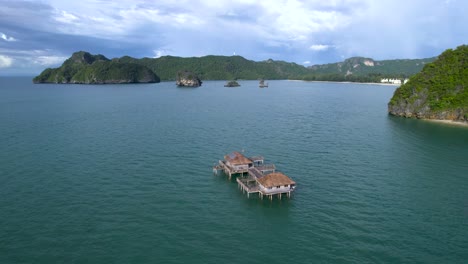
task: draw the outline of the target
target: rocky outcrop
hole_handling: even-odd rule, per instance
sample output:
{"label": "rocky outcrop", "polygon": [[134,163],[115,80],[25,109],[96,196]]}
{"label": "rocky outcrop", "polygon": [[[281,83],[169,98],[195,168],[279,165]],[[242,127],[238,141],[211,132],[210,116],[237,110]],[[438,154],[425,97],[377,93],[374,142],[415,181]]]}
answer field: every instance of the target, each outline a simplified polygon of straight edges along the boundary
{"label": "rocky outcrop", "polygon": [[224,87],[237,87],[241,85],[236,81],[234,80],[232,81],[230,81],[225,84]]}
{"label": "rocky outcrop", "polygon": [[402,100],[398,100],[394,103],[389,103],[388,108],[389,113],[393,115],[405,117],[410,117],[423,118],[430,113],[430,109],[427,103],[427,95],[428,89],[424,89],[418,92],[414,92],[409,98]]}
{"label": "rocky outcrop", "polygon": [[435,111],[430,108],[423,99],[417,99],[414,104],[402,101],[397,105],[389,105],[388,110],[389,114],[397,116],[409,118],[426,119],[448,120],[468,122],[468,110],[460,108],[454,109],[439,110]]}
{"label": "rocky outcrop", "polygon": [[176,84],[177,86],[182,87],[197,87],[201,86],[202,82],[196,74],[190,71],[180,71],[177,73]]}
{"label": "rocky outcrop", "polygon": [[422,71],[414,76],[405,84],[397,88],[392,98],[388,104],[388,110],[389,114],[397,116],[411,118],[461,121],[468,122],[468,64],[468,46],[461,46],[454,50],[448,50],[441,54],[437,60],[430,64],[426,65]]}
{"label": "rocky outcrop", "polygon": [[408,99],[402,100],[397,100],[396,103],[390,104],[389,103],[388,108],[389,114],[397,116],[409,118],[428,119],[450,120],[459,121],[468,121],[467,116],[468,112],[464,108],[432,110],[428,101],[428,97],[430,92],[429,89],[424,89],[418,92],[415,91]]}

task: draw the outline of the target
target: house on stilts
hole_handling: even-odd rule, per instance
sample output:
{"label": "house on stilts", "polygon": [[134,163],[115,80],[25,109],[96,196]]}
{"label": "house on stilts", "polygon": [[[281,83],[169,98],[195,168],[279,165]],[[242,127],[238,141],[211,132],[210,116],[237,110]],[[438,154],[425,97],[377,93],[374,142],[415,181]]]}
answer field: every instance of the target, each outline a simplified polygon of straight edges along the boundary
{"label": "house on stilts", "polygon": [[238,176],[236,180],[240,189],[247,193],[248,198],[253,193],[257,193],[262,200],[265,195],[271,200],[275,194],[281,199],[282,194],[286,194],[289,198],[296,187],[296,182],[292,180],[287,176],[280,172],[276,172],[276,168],[274,164],[264,164],[264,158],[261,156],[255,156],[249,158],[238,152],[233,152],[224,156],[224,160],[220,160],[218,164],[213,167],[213,172],[218,175],[218,171],[223,171],[230,179],[234,175]]}

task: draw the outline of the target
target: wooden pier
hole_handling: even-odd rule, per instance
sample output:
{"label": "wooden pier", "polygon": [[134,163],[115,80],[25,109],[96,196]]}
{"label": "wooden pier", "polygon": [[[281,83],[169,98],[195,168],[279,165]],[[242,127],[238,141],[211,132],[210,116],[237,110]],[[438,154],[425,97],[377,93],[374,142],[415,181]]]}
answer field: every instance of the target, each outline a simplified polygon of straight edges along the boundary
{"label": "wooden pier", "polygon": [[282,173],[276,172],[276,168],[274,164],[264,164],[264,157],[259,156],[248,158],[238,152],[234,152],[225,156],[224,160],[220,160],[217,165],[213,165],[213,171],[216,176],[220,170],[230,178],[235,175],[238,176],[236,180],[240,189],[249,196],[254,193],[257,193],[261,199],[266,195],[271,201],[276,194],[280,200],[283,193],[289,197],[296,187],[296,183],[288,177]]}

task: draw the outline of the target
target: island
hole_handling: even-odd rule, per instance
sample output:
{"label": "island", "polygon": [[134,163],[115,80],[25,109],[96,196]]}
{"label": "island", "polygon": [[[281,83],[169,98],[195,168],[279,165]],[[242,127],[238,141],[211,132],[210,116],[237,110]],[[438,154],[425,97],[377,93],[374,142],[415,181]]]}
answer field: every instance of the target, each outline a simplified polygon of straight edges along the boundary
{"label": "island", "polygon": [[237,87],[241,85],[237,82],[238,81],[233,80],[229,81],[223,86],[226,87]]}
{"label": "island", "polygon": [[146,66],[129,62],[120,61],[119,59],[114,59],[110,60],[101,54],[93,55],[87,52],[81,51],[75,53],[58,68],[49,68],[45,70],[38,76],[33,79],[33,83],[53,83],[76,84],[112,84],[135,83],[155,83],[160,82],[160,78],[150,69]]}
{"label": "island", "polygon": [[177,74],[176,85],[179,87],[197,87],[201,86],[202,82],[198,76],[194,73],[190,71],[184,70],[186,71],[179,71]]}
{"label": "island", "polygon": [[[156,58],[135,58],[128,56],[117,58],[109,59],[102,55],[93,55],[85,51],[74,52],[59,68],[45,70],[32,81],[36,83],[81,83],[85,84],[106,83],[140,83],[166,81],[177,81],[178,72],[185,70],[197,74],[197,78],[205,80],[234,80],[238,79],[249,80],[267,79],[272,80],[282,80],[286,79],[312,81],[380,82],[384,80],[390,80],[400,83],[420,71],[427,64],[433,62],[435,58],[420,59],[386,60],[380,61],[362,57],[353,57],[340,62],[306,67],[292,62],[279,61],[271,59],[260,61],[252,61],[237,55],[233,56],[217,56],[211,55],[199,57],[189,57],[163,56]],[[181,86],[185,86],[186,81],[182,79]]]}
{"label": "island", "polygon": [[410,78],[408,82],[396,89],[393,96],[388,104],[388,111],[391,115],[411,118],[441,120],[447,120],[467,122],[468,120],[468,45],[462,45],[454,50],[450,49],[445,51],[432,63],[426,65],[421,72]]}

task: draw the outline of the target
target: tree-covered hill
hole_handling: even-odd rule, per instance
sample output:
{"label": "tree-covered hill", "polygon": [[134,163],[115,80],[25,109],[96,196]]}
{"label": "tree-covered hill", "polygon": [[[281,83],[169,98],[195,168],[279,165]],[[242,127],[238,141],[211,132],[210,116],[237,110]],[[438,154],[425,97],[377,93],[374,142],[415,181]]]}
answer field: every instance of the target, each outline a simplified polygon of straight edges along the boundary
{"label": "tree-covered hill", "polygon": [[426,65],[422,71],[410,78],[408,82],[397,89],[388,105],[388,109],[390,114],[399,116],[432,119],[443,119],[464,121],[468,121],[468,45],[463,45],[454,50],[450,49],[442,53],[437,60],[432,63]]}
{"label": "tree-covered hill", "polygon": [[158,58],[146,58],[138,59],[127,56],[110,60],[102,55],[94,55],[81,51],[73,54],[71,58],[66,60],[61,67],[54,69],[47,69],[33,80],[37,83],[47,82],[56,83],[111,83],[156,82],[160,79],[164,81],[174,81],[179,71],[189,71],[196,74],[203,80],[267,79],[271,80],[280,79],[334,81],[379,82],[383,78],[405,78],[419,72],[425,64],[434,60],[433,58],[418,60],[397,60],[375,61],[369,58],[355,57],[348,59],[343,62],[306,67],[293,63],[281,61],[268,60],[257,62],[238,56],[211,56],[185,58],[172,56],[165,56]]}
{"label": "tree-covered hill", "polygon": [[308,80],[339,81],[377,82],[380,82],[380,79],[385,78],[394,78],[405,79],[421,71],[425,64],[429,63],[435,60],[437,58],[417,59],[408,59],[388,60],[376,61],[370,58],[358,57],[352,57],[342,62],[319,65],[315,65],[307,68],[311,71],[302,79]]}
{"label": "tree-covered hill", "polygon": [[81,51],[75,53],[63,63],[61,67],[53,69],[49,68],[45,70],[38,76],[33,79],[33,83],[64,83],[87,84],[124,83],[141,83],[160,82],[159,77],[152,71],[143,65],[115,60],[110,60],[102,55],[92,55],[87,52]]}
{"label": "tree-covered hill", "polygon": [[211,56],[185,58],[170,56],[165,56],[158,58],[151,58],[135,59],[127,56],[119,59],[120,61],[127,62],[138,63],[152,69],[163,80],[175,80],[177,72],[181,70],[186,70],[194,72],[203,80],[219,80],[248,79],[252,80],[259,79],[300,79],[309,71],[304,67],[298,64],[279,61],[270,60],[259,62],[248,60],[240,56]]}

